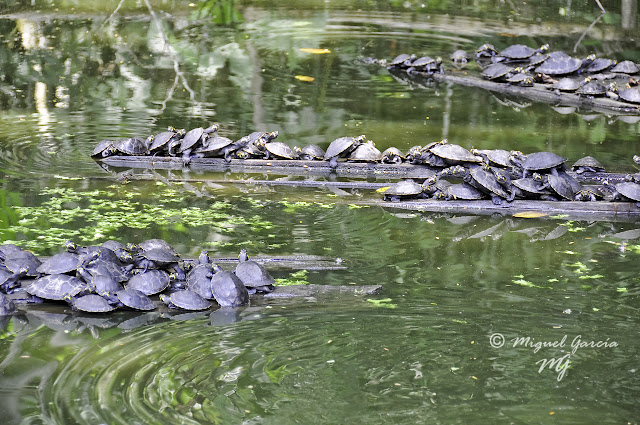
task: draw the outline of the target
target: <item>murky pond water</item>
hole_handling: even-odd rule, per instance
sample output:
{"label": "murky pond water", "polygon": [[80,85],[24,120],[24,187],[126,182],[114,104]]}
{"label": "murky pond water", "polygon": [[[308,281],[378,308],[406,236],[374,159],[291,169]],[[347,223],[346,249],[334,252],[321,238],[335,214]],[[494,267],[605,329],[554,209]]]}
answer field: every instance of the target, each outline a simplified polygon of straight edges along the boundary
{"label": "murky pond water", "polygon": [[[572,50],[578,40],[577,55],[592,53],[639,61],[637,22],[629,28],[629,2],[602,2],[608,13],[580,40],[583,33],[600,12],[596,4],[585,1],[532,6],[527,2],[339,2],[290,2],[279,4],[225,0],[189,5],[166,1],[123,5],[114,15],[118,1],[0,6],[0,110],[0,238],[50,256],[69,238],[85,244],[165,238],[187,257],[207,248],[212,256],[235,256],[242,247],[257,255],[311,254],[343,259],[346,270],[309,271],[304,278],[311,283],[331,285],[383,285],[380,295],[257,300],[244,310],[198,314],[115,314],[103,317],[77,315],[63,305],[33,308],[0,322],[0,416],[5,424],[298,423],[637,423],[640,388],[637,365],[639,310],[637,222],[411,213],[354,205],[358,200],[373,196],[370,192],[234,184],[231,180],[274,176],[135,170],[140,179],[123,185],[88,157],[97,140],[157,133],[169,125],[191,128],[219,121],[222,134],[235,138],[255,130],[276,130],[289,145],[327,144],[337,137],[364,133],[381,148],[394,145],[402,149],[444,138],[467,147],[550,150],[574,160],[590,154],[614,171],[632,171],[640,128],[634,118],[554,109],[547,105],[497,97],[484,90],[445,84],[421,87],[396,82],[386,70],[358,62],[360,56],[389,58],[406,51],[445,56],[459,48],[471,50],[488,41],[500,48],[516,42]],[[276,277],[291,277],[295,270],[276,270]],[[514,345],[517,337],[530,338],[530,346]],[[327,54],[306,53],[302,48],[330,50]]]}

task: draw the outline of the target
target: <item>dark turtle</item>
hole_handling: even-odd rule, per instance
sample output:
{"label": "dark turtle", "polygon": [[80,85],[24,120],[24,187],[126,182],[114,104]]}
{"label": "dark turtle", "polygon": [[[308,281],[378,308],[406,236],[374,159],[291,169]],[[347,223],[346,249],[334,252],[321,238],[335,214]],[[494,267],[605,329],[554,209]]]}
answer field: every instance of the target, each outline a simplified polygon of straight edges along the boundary
{"label": "dark turtle", "polygon": [[[82,274],[83,268],[79,269],[80,274],[87,283],[88,287],[94,292],[99,295],[114,294],[119,291],[123,290],[122,285],[115,279],[111,276],[105,275],[99,275],[93,276],[89,274]],[[89,280],[86,280],[88,276]]]}
{"label": "dark turtle", "polygon": [[14,273],[7,270],[0,269],[0,292],[7,293],[11,291],[16,287],[20,286],[20,280],[27,275],[28,271],[27,267],[23,267]]}
{"label": "dark turtle", "polygon": [[419,197],[422,193],[422,186],[413,180],[411,179],[405,179],[390,186],[384,193],[384,200],[389,201],[395,202],[399,201],[403,199],[411,198],[415,198]]}
{"label": "dark turtle", "polygon": [[349,161],[356,162],[371,162],[371,163],[380,161],[381,156],[381,152],[376,148],[374,143],[370,140],[362,144],[352,151],[348,159]]}
{"label": "dark turtle", "polygon": [[149,297],[142,292],[134,289],[127,289],[120,291],[116,293],[116,297],[119,303],[126,307],[137,310],[141,310],[146,311],[154,310],[156,307],[152,300],[148,298]]}
{"label": "dark turtle", "polygon": [[34,280],[30,285],[26,287],[26,291],[31,294],[43,299],[54,300],[62,300],[77,296],[81,294],[89,291],[88,286],[81,280],[75,277],[65,274],[51,274]]}
{"label": "dark turtle", "polygon": [[252,145],[257,149],[261,151],[266,143],[278,137],[278,131],[272,132],[253,132],[248,135],[244,136],[231,144],[227,145],[220,149],[220,153],[224,158],[226,162],[230,162],[234,154],[238,151],[240,151],[246,148],[245,152],[250,153],[252,148],[248,148],[246,147]]}
{"label": "dark turtle", "polygon": [[213,267],[216,271],[211,280],[211,285],[213,296],[220,306],[225,307],[236,307],[248,304],[249,300],[249,294],[247,289],[240,279],[232,272],[222,270],[217,267]]}
{"label": "dark turtle", "polygon": [[412,54],[411,55],[407,54],[401,54],[397,56],[388,64],[388,68],[408,68],[411,64],[416,58],[416,55]]}
{"label": "dark turtle", "polygon": [[567,175],[563,173],[563,174],[534,175],[534,180],[537,180],[541,182],[541,189],[549,188],[562,198],[570,201],[574,200],[576,191],[571,182],[567,177]]}
{"label": "dark turtle", "polygon": [[568,77],[564,77],[559,80],[554,84],[547,88],[554,89],[559,95],[561,91],[562,92],[574,92],[583,85],[587,83],[589,80],[573,78]]}
{"label": "dark turtle", "polygon": [[467,52],[463,50],[456,50],[451,54],[450,59],[454,64],[455,66],[459,67],[463,66],[468,62],[469,58],[469,56]]}
{"label": "dark turtle", "polygon": [[594,158],[590,156],[586,156],[581,158],[575,162],[572,166],[572,170],[578,174],[586,172],[605,172],[604,166],[598,161]]}
{"label": "dark turtle", "polygon": [[124,155],[134,156],[138,156],[147,155],[149,152],[148,146],[144,139],[137,137],[133,137],[131,138],[123,139],[115,142],[114,145],[115,149],[120,153]]}
{"label": "dark turtle", "polygon": [[584,67],[583,71],[589,73],[598,73],[606,70],[616,65],[617,62],[615,60],[604,58],[595,58],[588,66]]}
{"label": "dark turtle", "polygon": [[524,87],[534,87],[534,77],[529,74],[518,72],[505,78],[504,81],[512,85],[516,85]]}
{"label": "dark turtle", "polygon": [[246,254],[246,250],[242,250],[239,259],[239,263],[235,270],[235,274],[242,282],[248,290],[250,295],[258,292],[271,292],[274,290],[275,280],[266,269],[264,266],[252,260],[249,260]]}
{"label": "dark turtle", "polygon": [[102,246],[80,246],[73,242],[69,240],[64,243],[67,252],[82,256],[86,258],[98,259],[115,263],[122,266],[120,258],[122,254],[118,255],[110,249]]}
{"label": "dark turtle", "polygon": [[464,183],[450,185],[444,192],[444,199],[449,200],[476,200],[483,199],[486,197],[485,193],[472,186],[468,184],[463,182]]}
{"label": "dark turtle", "polygon": [[111,250],[115,252],[116,250],[121,249],[126,249],[125,245],[123,243],[113,240],[108,240],[103,243],[100,246]]}
{"label": "dark turtle", "polygon": [[[184,280],[186,277],[183,270],[180,268],[179,263],[181,260],[179,256],[168,250],[160,248],[144,250],[136,254],[133,265],[143,269],[143,273],[150,269],[170,269],[176,272],[178,280]],[[134,267],[128,266],[128,271]]]}
{"label": "dark turtle", "polygon": [[484,163],[491,166],[511,167],[512,165],[509,158],[512,152],[501,149],[482,150],[476,149],[471,149],[469,152],[473,155],[478,156],[482,158]]}
{"label": "dark turtle", "polygon": [[589,185],[591,186],[583,186],[583,188],[575,193],[574,199],[577,201],[592,202],[604,199],[605,195],[601,186]]}
{"label": "dark turtle", "polygon": [[85,312],[98,313],[102,313],[111,312],[117,308],[112,305],[104,298],[99,295],[93,294],[89,294],[77,298],[73,298],[69,301],[74,310],[77,310]]}
{"label": "dark turtle", "polygon": [[41,264],[37,269],[37,272],[43,274],[60,274],[75,273],[79,267],[97,259],[99,255],[97,252],[90,256],[83,256],[68,252],[63,252],[54,255]]}
{"label": "dark turtle", "polygon": [[159,249],[167,251],[176,256],[178,256],[178,253],[173,246],[166,241],[162,239],[148,239],[139,244],[138,248],[144,251],[147,251],[155,249]]}
{"label": "dark turtle", "polygon": [[11,244],[8,243],[0,245],[0,260],[4,261],[4,259],[11,255],[11,254],[25,252],[24,250],[14,244]]}
{"label": "dark turtle", "polygon": [[584,63],[587,65],[591,63],[590,59],[584,60],[572,57],[565,54],[559,55],[549,54],[550,57],[541,64],[535,68],[535,72],[537,73],[549,75],[564,75],[573,73],[581,69]]}
{"label": "dark turtle", "polygon": [[494,57],[498,52],[493,45],[489,43],[485,43],[476,50],[476,56],[477,58],[488,57]]}
{"label": "dark turtle", "polygon": [[543,54],[537,53],[528,58],[527,68],[528,67],[533,67],[537,66],[541,64],[549,58],[549,54]]}
{"label": "dark turtle", "polygon": [[219,124],[214,124],[205,129],[201,127],[193,129],[186,133],[182,139],[181,138],[180,146],[177,151],[178,154],[182,154],[184,164],[188,164],[190,160],[192,151],[202,145],[204,139],[208,138],[211,133],[215,133],[219,128]]}
{"label": "dark turtle", "polygon": [[501,63],[497,63],[489,66],[483,70],[482,75],[485,78],[491,80],[498,80],[510,75],[514,72],[514,67]]}
{"label": "dark turtle", "polygon": [[14,251],[4,259],[4,265],[10,272],[15,273],[19,272],[23,268],[27,268],[27,277],[37,277],[41,274],[37,270],[42,263],[35,255],[27,251]]}
{"label": "dark turtle", "polygon": [[98,143],[92,152],[91,155],[92,158],[102,158],[107,157],[111,155],[115,155],[118,152],[114,145],[114,141],[110,140],[103,140]]}
{"label": "dark turtle", "polygon": [[90,282],[94,277],[101,276],[107,276],[119,282],[125,282],[130,278],[125,268],[114,262],[98,259],[93,261],[92,261],[82,267],[78,267],[78,271],[85,280],[85,281]]}
{"label": "dark turtle", "polygon": [[213,299],[213,294],[211,290],[211,279],[213,275],[213,269],[211,264],[199,264],[190,270],[186,277],[186,288],[198,293],[202,297],[206,299]]}
{"label": "dark turtle", "polygon": [[317,145],[313,144],[305,145],[302,149],[298,148],[293,148],[298,154],[299,159],[304,160],[324,160],[325,151]]}
{"label": "dark turtle", "polygon": [[632,103],[640,103],[640,89],[636,87],[631,87],[633,88],[628,88],[619,92],[618,95],[621,100]]}
{"label": "dark turtle", "polygon": [[340,157],[346,157],[361,144],[366,138],[365,134],[355,137],[341,137],[331,142],[324,155],[324,160],[330,161],[330,166],[334,169],[337,165],[337,159]]}
{"label": "dark turtle", "polygon": [[598,81],[590,81],[585,84],[579,87],[576,91],[577,94],[582,95],[589,97],[604,95],[608,90],[608,86],[605,85]]}
{"label": "dark turtle", "polygon": [[528,199],[532,198],[534,199],[538,199],[542,197],[548,197],[552,194],[549,190],[540,187],[539,183],[534,180],[535,179],[528,177],[530,178],[523,178],[510,181],[515,189],[512,189],[516,197]]}
{"label": "dark turtle", "polygon": [[0,316],[5,316],[10,315],[16,312],[17,310],[15,305],[12,300],[2,293],[0,293]]}
{"label": "dark turtle", "polygon": [[631,61],[627,60],[620,62],[611,69],[610,71],[614,73],[635,74],[640,71],[638,65]]}
{"label": "dark turtle", "polygon": [[392,164],[402,163],[406,158],[402,151],[395,147],[390,147],[381,153],[380,159],[381,163]]}
{"label": "dark turtle", "polygon": [[295,151],[286,144],[282,142],[270,142],[264,144],[265,151],[265,159],[273,158],[276,159],[297,159],[298,157]]}
{"label": "dark turtle", "polygon": [[426,179],[421,186],[423,194],[434,199],[446,199],[447,195],[447,191],[451,184],[451,183],[445,180],[440,180],[435,176],[432,178]]}
{"label": "dark turtle", "polygon": [[491,172],[484,170],[480,165],[474,165],[469,168],[468,173],[463,180],[480,190],[486,193],[491,197],[494,204],[499,205],[501,204],[503,199],[509,198],[510,196],[498,182],[495,177]]}
{"label": "dark turtle", "polygon": [[204,299],[197,293],[189,290],[179,290],[167,295],[161,294],[160,299],[170,308],[196,311],[209,309],[212,304],[208,301]]}
{"label": "dark turtle", "polygon": [[631,201],[636,202],[636,206],[640,206],[640,184],[633,182],[628,181],[612,184],[605,180],[603,183],[603,187],[610,191],[612,196],[611,201],[621,201],[626,202]]}
{"label": "dark turtle", "polygon": [[147,295],[151,295],[159,293],[165,290],[169,286],[170,280],[169,274],[162,270],[147,270],[149,271],[137,274],[130,278],[126,285],[126,289],[132,289],[137,290]]}
{"label": "dark turtle", "polygon": [[406,69],[407,73],[420,72],[431,74],[436,72],[443,73],[444,71],[442,67],[442,58],[438,57],[434,59],[434,58],[427,56],[419,58],[412,62],[410,67]]}
{"label": "dark turtle", "polygon": [[537,53],[540,54],[545,53],[549,49],[549,45],[546,44],[537,49],[534,49],[528,46],[520,44],[515,44],[506,48],[498,53],[498,57],[503,58],[507,61],[519,61],[530,58],[532,56]]}
{"label": "dark turtle", "polygon": [[169,152],[169,146],[177,146],[177,144],[182,138],[185,133],[184,129],[178,130],[173,127],[169,126],[167,131],[158,134],[150,137],[149,142],[149,153],[152,154],[161,153],[165,151]]}
{"label": "dark turtle", "polygon": [[[528,177],[529,173],[534,172],[538,172],[540,173],[548,171],[553,174],[557,174],[558,169],[563,169],[567,159],[551,152],[536,152],[527,155],[525,160],[520,164],[524,171],[524,177]],[[511,161],[517,164],[518,160],[516,157],[512,156]]]}
{"label": "dark turtle", "polygon": [[482,158],[473,154],[467,149],[455,144],[444,143],[446,144],[437,144],[429,148],[429,151],[436,155],[444,160],[445,164],[456,165],[466,163],[478,163],[482,162]]}
{"label": "dark turtle", "polygon": [[209,137],[204,143],[203,146],[197,148],[194,152],[194,157],[200,158],[209,157],[219,157],[223,155],[223,151],[228,147],[234,144],[234,141],[231,139],[214,133],[214,137]]}

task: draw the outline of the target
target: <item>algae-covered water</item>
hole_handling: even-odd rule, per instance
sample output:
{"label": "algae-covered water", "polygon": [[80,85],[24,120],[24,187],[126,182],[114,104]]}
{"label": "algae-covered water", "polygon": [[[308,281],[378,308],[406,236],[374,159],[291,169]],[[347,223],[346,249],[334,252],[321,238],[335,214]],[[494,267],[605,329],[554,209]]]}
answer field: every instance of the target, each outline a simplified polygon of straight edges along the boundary
{"label": "algae-covered water", "polygon": [[532,219],[398,211],[357,205],[359,200],[380,196],[368,191],[238,185],[232,180],[287,178],[283,176],[137,169],[127,185],[116,178],[127,169],[102,170],[88,155],[99,140],[155,134],[168,127],[191,128],[220,122],[222,135],[236,138],[256,130],[280,132],[279,139],[293,146],[316,143],[324,147],[338,136],[365,134],[381,149],[394,145],[403,150],[443,138],[466,147],[553,151],[572,160],[591,154],[612,171],[633,171],[640,129],[634,116],[606,115],[499,97],[484,90],[447,84],[419,86],[398,82],[383,68],[362,64],[360,57],[388,58],[410,52],[446,57],[457,48],[471,51],[488,41],[499,49],[516,42],[536,46],[546,43],[581,57],[588,54],[640,61],[635,1],[601,2],[608,12],[589,29],[601,11],[595,2],[493,2],[299,1],[281,2],[214,0],[203,2],[3,2],[0,8],[0,239],[48,256],[58,252],[67,238],[89,245],[111,239],[127,242],[163,237],[186,257],[207,249],[212,257],[233,257],[244,247],[254,256],[320,255],[346,266],[346,270],[273,270],[274,277],[328,285],[383,285],[379,295],[254,300],[248,308],[202,314],[119,313],[103,316],[78,315],[62,304],[28,309],[0,321],[0,421],[4,424],[127,424],[546,423],[638,423],[638,360],[640,226],[634,221],[589,221],[560,216]]}

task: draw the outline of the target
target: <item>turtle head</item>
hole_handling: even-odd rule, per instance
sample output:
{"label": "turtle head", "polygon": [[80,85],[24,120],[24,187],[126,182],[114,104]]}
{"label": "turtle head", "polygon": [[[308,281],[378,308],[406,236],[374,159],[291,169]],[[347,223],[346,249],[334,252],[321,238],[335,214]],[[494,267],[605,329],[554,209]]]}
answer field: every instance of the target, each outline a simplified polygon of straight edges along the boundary
{"label": "turtle head", "polygon": [[279,134],[279,132],[277,131],[272,131],[274,132],[267,133],[269,140],[272,140],[277,138]]}
{"label": "turtle head", "polygon": [[213,124],[204,131],[206,132],[205,134],[213,133],[218,131],[220,126],[218,123],[215,123]]}
{"label": "turtle head", "polygon": [[548,51],[550,47],[549,44],[544,44],[537,50],[540,54],[544,53]]}
{"label": "turtle head", "polygon": [[294,152],[299,155],[301,152],[302,154],[302,149],[298,146],[294,146],[293,149]]}
{"label": "turtle head", "polygon": [[210,263],[210,259],[207,250],[202,250],[200,254],[199,259],[200,264],[208,264]]}
{"label": "turtle head", "polygon": [[127,243],[126,246],[126,250],[127,250],[132,253],[137,253],[142,251],[142,248],[137,244],[131,243]]}
{"label": "turtle head", "polygon": [[366,135],[360,135],[354,138],[354,142],[355,144],[359,144],[365,141],[366,139]]}
{"label": "turtle head", "polygon": [[533,180],[537,182],[543,182],[544,179],[542,174],[535,172],[532,175]]}
{"label": "turtle head", "polygon": [[243,262],[248,261],[249,258],[247,253],[246,249],[242,249],[240,252],[238,257],[239,261],[239,262]]}
{"label": "turtle head", "polygon": [[69,252],[75,252],[78,248],[77,244],[70,240],[66,240],[64,244],[65,249]]}
{"label": "turtle head", "polygon": [[223,269],[216,263],[212,263],[212,268],[215,274],[216,273],[223,271]]}

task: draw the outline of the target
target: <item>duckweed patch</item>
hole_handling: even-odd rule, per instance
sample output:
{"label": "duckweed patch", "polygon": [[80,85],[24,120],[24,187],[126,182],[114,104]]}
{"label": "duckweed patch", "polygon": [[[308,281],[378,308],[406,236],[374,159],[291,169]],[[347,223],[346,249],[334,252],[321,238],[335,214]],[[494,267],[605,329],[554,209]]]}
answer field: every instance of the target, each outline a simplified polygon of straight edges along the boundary
{"label": "duckweed patch", "polygon": [[278,286],[304,285],[309,284],[308,277],[308,272],[306,269],[302,269],[293,273],[292,272],[288,278],[279,278],[275,279],[277,287]]}

